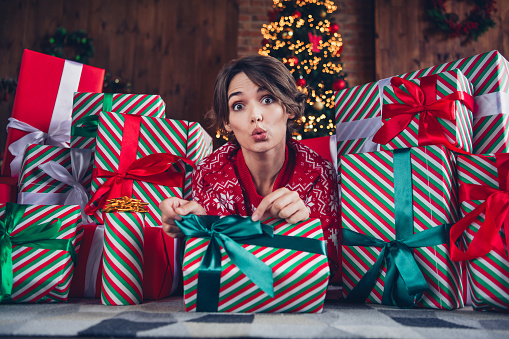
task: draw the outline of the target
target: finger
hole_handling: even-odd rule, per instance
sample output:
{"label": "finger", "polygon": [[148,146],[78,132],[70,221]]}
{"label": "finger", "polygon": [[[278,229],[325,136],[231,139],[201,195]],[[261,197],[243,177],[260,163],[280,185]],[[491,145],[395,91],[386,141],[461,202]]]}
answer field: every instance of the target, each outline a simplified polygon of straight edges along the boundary
{"label": "finger", "polygon": [[270,211],[272,216],[276,216],[283,219],[293,214],[300,208],[305,206],[299,196],[297,192],[289,191],[274,201],[270,207]]}
{"label": "finger", "polygon": [[186,215],[191,214],[202,215],[206,215],[206,212],[204,208],[198,203],[194,201],[189,201],[175,209],[175,212],[179,215]]}
{"label": "finger", "polygon": [[184,234],[177,225],[167,224],[163,224],[163,231],[171,237],[176,238],[183,236]]}
{"label": "finger", "polygon": [[306,206],[304,209],[300,209],[289,217],[285,218],[285,221],[291,224],[295,224],[299,222],[301,222],[308,219],[309,217],[309,212]]}
{"label": "finger", "polygon": [[290,192],[287,188],[282,188],[272,192],[263,198],[259,205],[254,212],[252,216],[252,220],[255,221],[261,220],[262,216],[266,215],[267,210],[270,208],[274,201],[284,195],[288,192]]}
{"label": "finger", "polygon": [[179,207],[181,205],[187,203],[187,201],[176,197],[172,197],[162,201],[159,205],[159,207],[161,211],[161,219],[163,222],[170,223],[175,219],[177,220],[181,220],[180,216],[175,212],[175,209]]}

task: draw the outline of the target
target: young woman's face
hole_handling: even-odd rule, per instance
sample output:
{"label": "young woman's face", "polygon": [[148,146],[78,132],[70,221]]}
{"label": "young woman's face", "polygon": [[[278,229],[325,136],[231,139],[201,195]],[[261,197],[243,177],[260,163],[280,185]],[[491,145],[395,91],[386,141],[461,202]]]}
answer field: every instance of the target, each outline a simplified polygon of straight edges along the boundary
{"label": "young woman's face", "polygon": [[237,140],[242,148],[254,152],[266,152],[278,146],[284,146],[286,140],[287,120],[295,115],[287,113],[281,103],[266,90],[256,85],[243,73],[239,73],[232,80],[229,86],[228,93],[229,117],[229,123],[225,125],[225,129],[229,132],[233,132]]}

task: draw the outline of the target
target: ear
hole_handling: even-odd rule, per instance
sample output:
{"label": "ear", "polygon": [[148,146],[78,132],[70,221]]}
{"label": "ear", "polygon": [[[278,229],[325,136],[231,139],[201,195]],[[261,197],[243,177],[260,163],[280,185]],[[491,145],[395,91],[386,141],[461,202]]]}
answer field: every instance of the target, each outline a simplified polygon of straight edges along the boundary
{"label": "ear", "polygon": [[288,115],[288,119],[294,119],[295,118],[295,114],[293,113],[287,113]]}
{"label": "ear", "polygon": [[224,129],[228,132],[232,132],[233,131],[229,123],[225,123],[224,125]]}

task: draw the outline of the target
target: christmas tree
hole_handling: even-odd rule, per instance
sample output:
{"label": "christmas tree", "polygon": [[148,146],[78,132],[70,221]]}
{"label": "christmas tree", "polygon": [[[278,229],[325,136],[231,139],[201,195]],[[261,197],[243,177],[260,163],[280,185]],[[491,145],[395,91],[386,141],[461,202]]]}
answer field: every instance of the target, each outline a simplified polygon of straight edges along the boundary
{"label": "christmas tree", "polygon": [[331,135],[335,133],[334,118],[334,92],[348,87],[340,58],[343,43],[332,14],[338,9],[331,0],[274,0],[273,10],[269,11],[269,24],[264,24],[262,30],[263,37],[262,44],[259,54],[272,56],[282,61],[293,74],[300,89],[308,94],[308,102],[301,126],[296,138],[303,139]]}

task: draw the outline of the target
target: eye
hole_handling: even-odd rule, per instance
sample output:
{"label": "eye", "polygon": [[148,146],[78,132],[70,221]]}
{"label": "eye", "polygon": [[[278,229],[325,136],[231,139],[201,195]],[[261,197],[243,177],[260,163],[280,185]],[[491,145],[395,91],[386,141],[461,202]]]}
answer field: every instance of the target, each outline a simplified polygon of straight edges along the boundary
{"label": "eye", "polygon": [[234,111],[238,111],[243,109],[244,107],[244,105],[240,103],[234,103],[232,106],[232,110]]}
{"label": "eye", "polygon": [[262,103],[266,104],[270,104],[274,102],[276,100],[271,96],[266,96],[262,98]]}

